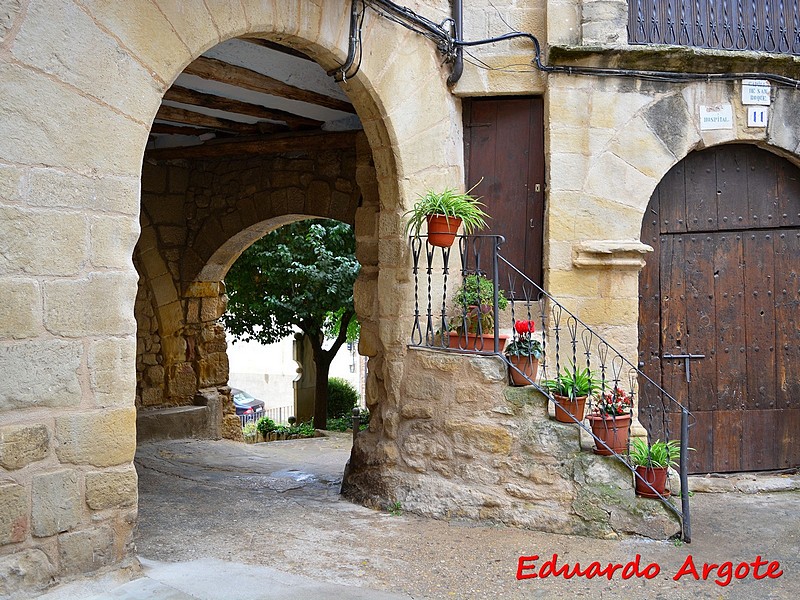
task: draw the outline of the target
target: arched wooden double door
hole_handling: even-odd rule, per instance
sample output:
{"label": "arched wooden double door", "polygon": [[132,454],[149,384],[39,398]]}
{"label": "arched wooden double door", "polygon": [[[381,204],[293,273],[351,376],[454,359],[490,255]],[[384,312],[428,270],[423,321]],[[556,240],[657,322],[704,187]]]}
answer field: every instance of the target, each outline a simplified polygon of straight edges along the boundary
{"label": "arched wooden double door", "polygon": [[[767,151],[748,145],[725,145],[693,153],[673,168],[654,191],[643,221],[642,241],[655,248],[640,276],[639,359],[645,373],[691,410],[697,421],[690,431],[690,472],[722,472],[779,469],[800,465],[800,228],[800,168]],[[664,439],[664,420],[676,439],[679,434],[679,416],[676,412],[661,419],[660,402],[641,387],[640,421],[655,436]]]}

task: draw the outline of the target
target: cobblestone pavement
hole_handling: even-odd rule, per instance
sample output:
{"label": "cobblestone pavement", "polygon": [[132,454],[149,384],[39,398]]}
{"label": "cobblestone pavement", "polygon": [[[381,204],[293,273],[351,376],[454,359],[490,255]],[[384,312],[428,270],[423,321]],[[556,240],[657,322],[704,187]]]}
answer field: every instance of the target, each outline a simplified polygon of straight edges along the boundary
{"label": "cobblestone pavement", "polygon": [[[174,441],[142,445],[137,453],[140,493],[139,527],[136,540],[139,555],[146,559],[170,562],[212,558],[268,567],[329,582],[402,593],[415,598],[527,598],[598,597],[605,598],[796,598],[800,585],[800,491],[756,494],[697,494],[692,498],[693,542],[681,545],[640,539],[598,540],[465,522],[434,521],[407,514],[394,515],[351,504],[338,496],[342,468],[349,454],[350,437],[342,436],[251,445],[228,442]],[[611,581],[604,577],[557,577],[516,579],[519,557],[538,555],[537,566],[558,553],[558,564],[626,563],[640,556],[641,572],[652,562],[660,571],[650,580],[643,576],[624,579],[622,569],[615,572]],[[781,576],[754,579],[752,566],[738,568],[744,579],[736,579],[735,568],[742,562],[752,563],[760,556],[762,561],[779,561]],[[675,582],[674,578],[690,556],[702,579],[704,562],[724,565],[711,571],[707,580],[696,581],[690,572]],[[767,574],[769,565],[758,566],[758,577]],[[734,572],[728,577],[726,562],[731,560]]]}

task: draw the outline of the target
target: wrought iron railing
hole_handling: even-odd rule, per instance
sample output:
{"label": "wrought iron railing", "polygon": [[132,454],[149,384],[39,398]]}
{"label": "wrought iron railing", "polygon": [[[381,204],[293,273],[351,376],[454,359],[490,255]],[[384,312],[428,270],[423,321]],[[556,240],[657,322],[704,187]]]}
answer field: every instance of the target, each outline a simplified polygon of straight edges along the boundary
{"label": "wrought iron railing", "polygon": [[726,50],[753,51],[784,54],[800,55],[800,0],[629,0],[628,41],[632,44],[662,44]]}
{"label": "wrought iron railing", "polygon": [[[414,320],[410,345],[448,351],[499,355],[516,372],[549,398],[554,406],[570,416],[595,442],[597,448],[623,462],[638,480],[679,517],[682,527],[682,539],[687,542],[691,540],[687,460],[689,427],[692,417],[688,410],[609,343],[604,337],[580,319],[500,254],[499,250],[504,240],[503,236],[483,235],[457,238],[458,244],[449,249],[431,246],[423,235],[411,238],[415,292]],[[648,431],[648,444],[655,439],[680,441],[679,469],[681,506],[680,510],[637,473],[629,458],[627,448],[620,452],[595,435],[584,422],[565,411],[565,406],[550,392],[546,382],[565,372],[573,376],[584,369],[588,370],[591,386],[597,391],[587,399],[586,415],[596,414],[597,399],[608,393],[612,401],[617,399],[619,390],[627,391],[633,399],[639,397],[639,419]],[[505,335],[500,332],[503,317],[516,340],[515,324],[520,321],[537,321],[536,339],[544,350],[537,377],[532,378],[502,354]],[[466,278],[478,275],[484,280],[484,293],[476,307],[462,291]],[[672,420],[680,414],[680,431],[677,437]],[[617,419],[611,419],[611,427],[616,433]],[[625,426],[630,434],[632,418]],[[454,285],[452,273],[460,274]],[[501,310],[506,303],[509,313]]]}

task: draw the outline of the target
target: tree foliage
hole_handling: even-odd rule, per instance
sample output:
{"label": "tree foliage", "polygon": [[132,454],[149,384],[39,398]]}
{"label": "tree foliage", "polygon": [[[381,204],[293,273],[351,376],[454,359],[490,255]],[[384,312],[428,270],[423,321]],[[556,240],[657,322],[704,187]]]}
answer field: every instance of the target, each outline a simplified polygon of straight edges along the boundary
{"label": "tree foliage", "polygon": [[[360,267],[355,257],[355,238],[351,225],[331,220],[304,220],[284,226],[264,236],[245,251],[230,269],[225,279],[228,296],[228,313],[224,317],[225,326],[237,340],[254,340],[265,344],[274,343],[294,333],[296,327],[308,336],[312,346],[317,372],[317,384],[315,406],[315,423],[324,429],[328,373],[330,362],[344,341],[357,338],[358,327],[354,317],[353,286]],[[328,349],[323,347],[326,335],[334,340]]]}
{"label": "tree foliage", "polygon": [[255,340],[265,344],[274,343],[294,333],[295,326],[310,336],[318,337],[327,332],[330,337],[338,336],[342,317],[347,313],[353,314],[353,286],[360,267],[355,258],[355,241],[351,225],[329,220],[305,220],[284,226],[264,236],[245,251],[229,270],[225,282],[229,298],[228,311],[224,318],[225,326],[239,340]]}

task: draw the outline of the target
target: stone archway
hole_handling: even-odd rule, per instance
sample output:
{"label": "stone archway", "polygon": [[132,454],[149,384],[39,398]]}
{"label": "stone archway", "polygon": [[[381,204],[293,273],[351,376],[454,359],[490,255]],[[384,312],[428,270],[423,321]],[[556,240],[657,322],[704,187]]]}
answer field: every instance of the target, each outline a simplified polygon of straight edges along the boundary
{"label": "stone archway", "polygon": [[[142,234],[133,259],[141,275],[137,303],[138,344],[137,367],[137,436],[140,441],[169,437],[201,437],[242,439],[239,424],[228,398],[228,361],[224,331],[218,321],[227,303],[223,279],[231,265],[245,249],[268,232],[290,222],[311,217],[336,219],[354,225],[358,211],[375,211],[380,203],[368,184],[375,181],[375,171],[364,134],[353,134],[354,146],[333,151],[308,151],[248,158],[156,161],[147,158],[143,169]],[[360,252],[363,267],[377,269],[377,263],[368,253]],[[373,234],[361,232],[360,244],[377,244]],[[365,325],[375,327],[375,316],[362,314]]]}

